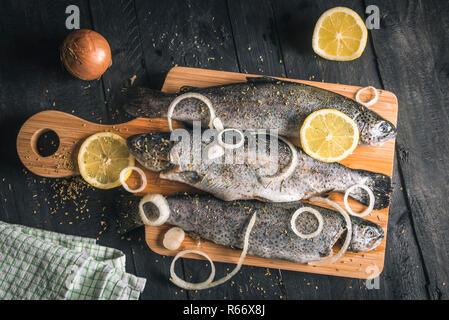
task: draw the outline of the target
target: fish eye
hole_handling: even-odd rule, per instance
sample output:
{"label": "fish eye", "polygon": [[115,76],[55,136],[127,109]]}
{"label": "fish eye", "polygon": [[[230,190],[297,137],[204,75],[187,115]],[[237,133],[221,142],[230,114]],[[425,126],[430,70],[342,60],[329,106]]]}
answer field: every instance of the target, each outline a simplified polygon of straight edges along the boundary
{"label": "fish eye", "polygon": [[376,236],[376,232],[371,228],[369,228],[365,230],[365,237],[372,238]]}
{"label": "fish eye", "polygon": [[388,130],[388,125],[387,127],[386,123],[382,123],[379,128],[379,129],[382,133],[386,133]]}

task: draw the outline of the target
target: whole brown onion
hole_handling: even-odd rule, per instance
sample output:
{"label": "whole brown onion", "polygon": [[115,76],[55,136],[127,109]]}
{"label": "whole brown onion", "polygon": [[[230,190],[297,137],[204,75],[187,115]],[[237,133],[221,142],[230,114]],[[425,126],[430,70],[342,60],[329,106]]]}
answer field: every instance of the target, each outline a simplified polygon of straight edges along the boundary
{"label": "whole brown onion", "polygon": [[61,47],[61,59],[66,69],[74,76],[83,80],[92,80],[99,79],[106,70],[112,65],[111,52],[110,46],[105,38],[95,31],[84,29],[80,29],[69,34],[64,41]]}

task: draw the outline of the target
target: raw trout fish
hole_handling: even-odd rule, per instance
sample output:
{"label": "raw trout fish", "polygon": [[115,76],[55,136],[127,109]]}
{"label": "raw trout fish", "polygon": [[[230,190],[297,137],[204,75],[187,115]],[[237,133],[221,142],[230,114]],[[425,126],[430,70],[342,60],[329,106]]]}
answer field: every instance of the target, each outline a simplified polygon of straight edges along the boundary
{"label": "raw trout fish", "polygon": [[[208,151],[214,143],[214,139],[205,139],[200,143],[192,143],[186,139],[182,139],[178,142],[170,141],[170,133],[148,133],[129,137],[127,141],[128,148],[133,156],[147,169],[159,173],[160,178],[185,183],[203,191],[208,192],[225,201],[255,199],[268,202],[287,202],[308,199],[314,196],[323,195],[333,191],[343,192],[355,184],[364,184],[372,190],[375,196],[374,209],[380,209],[388,206],[392,189],[390,177],[385,175],[368,171],[352,169],[336,163],[326,163],[315,160],[303,152],[300,148],[296,148],[298,155],[298,163],[292,174],[278,181],[267,181],[260,178],[274,176],[289,166],[292,156],[291,149],[279,139],[275,150],[270,150],[271,140],[258,136],[256,146],[249,148],[247,142],[239,148],[232,150],[226,150],[225,154],[218,158],[208,159]],[[350,196],[365,205],[369,204],[369,195],[358,187]],[[265,143],[267,152],[260,156],[258,143]],[[198,162],[193,159],[193,155],[201,156]],[[192,132],[186,130],[187,134],[192,136]]]}
{"label": "raw trout fish", "polygon": [[[304,263],[323,259],[333,254],[332,248],[343,235],[346,230],[344,218],[337,212],[317,206],[298,202],[286,203],[263,203],[257,200],[225,202],[210,195],[191,195],[179,193],[166,198],[171,212],[167,223],[179,227],[194,237],[209,240],[217,244],[234,248],[243,248],[244,234],[249,221],[255,212],[257,217],[249,239],[249,254],[265,258],[286,260],[295,262]],[[348,252],[364,252],[372,250],[378,246],[384,237],[384,231],[378,224],[351,215],[353,233]],[[311,239],[303,239],[297,236],[290,228],[290,219],[295,211],[304,206],[313,208],[319,211],[323,217],[324,223],[322,233]],[[296,221],[297,230],[305,234],[313,232],[317,229],[318,221],[312,214],[305,212],[300,215]],[[127,216],[138,218],[138,209],[139,198],[132,196],[128,196],[120,199],[122,210],[126,211]],[[146,203],[143,207],[146,216],[151,220],[158,216],[158,209],[151,203]]]}
{"label": "raw trout fish", "polygon": [[[360,133],[359,143],[363,145],[377,145],[394,138],[396,134],[396,129],[394,125],[366,107],[357,102],[339,94],[323,89],[303,84],[262,77],[264,78],[247,78],[247,83],[238,83],[205,88],[191,88],[182,92],[190,91],[199,93],[210,99],[214,107],[216,114],[227,128],[246,129],[279,129],[279,135],[291,138],[299,138],[300,128],[306,117],[315,111],[327,108],[339,110],[351,118],[357,123]],[[143,87],[132,87],[127,90],[127,101],[124,108],[128,113],[136,117],[163,118],[167,117],[167,111],[170,104],[179,94],[168,94]],[[209,119],[208,109],[202,102],[196,99],[186,99],[178,104],[172,119],[188,123],[195,121],[202,121],[203,127],[207,127]]]}

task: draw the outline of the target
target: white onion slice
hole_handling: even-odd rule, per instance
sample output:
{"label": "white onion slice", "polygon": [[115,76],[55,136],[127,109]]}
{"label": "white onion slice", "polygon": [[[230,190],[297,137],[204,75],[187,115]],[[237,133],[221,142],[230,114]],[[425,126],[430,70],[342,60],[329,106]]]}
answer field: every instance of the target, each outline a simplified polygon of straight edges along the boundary
{"label": "white onion slice", "polygon": [[[171,264],[170,269],[170,276],[171,276],[170,280],[177,286],[187,290],[200,290],[208,288],[215,276],[215,266],[213,262],[209,256],[205,253],[201,251],[195,250],[185,250],[178,253],[174,258]],[[186,281],[182,279],[177,276],[174,269],[176,261],[183,256],[190,253],[200,255],[206,258],[210,262],[211,266],[211,272],[208,278],[204,282],[196,283],[191,283]]]}
{"label": "white onion slice", "polygon": [[[147,184],[147,181],[146,176],[142,169],[141,169],[137,167],[131,166],[122,170],[120,174],[120,181],[122,185],[125,190],[131,193],[137,193],[142,192],[145,188]],[[125,175],[131,170],[136,171],[141,177],[142,182],[140,187],[137,189],[130,189],[125,180]]]}
{"label": "white onion slice", "polygon": [[224,130],[224,127],[222,121],[218,118],[216,118],[214,119],[212,124],[215,129],[220,132]]}
{"label": "white onion slice", "polygon": [[[235,149],[240,147],[243,146],[245,140],[244,135],[242,131],[237,129],[226,129],[219,132],[217,138],[218,144],[222,146],[223,148],[228,149]],[[223,134],[228,131],[233,131],[237,132],[240,136],[240,141],[235,144],[229,144],[224,142],[223,139]]]}
{"label": "white onion slice", "polygon": [[[154,226],[159,226],[163,224],[168,220],[170,213],[170,209],[167,201],[165,197],[159,194],[147,194],[140,200],[139,205],[139,214],[142,221],[145,225]],[[157,219],[153,220],[148,219],[145,213],[143,208],[144,204],[149,202],[153,203],[157,207],[159,211],[159,215]]]}
{"label": "white onion slice", "polygon": [[[256,213],[254,213],[248,225],[245,233],[243,249],[241,254],[237,265],[234,270],[222,278],[218,280],[211,282],[215,275],[215,268],[214,264],[210,258],[207,254],[200,251],[190,250],[182,251],[177,254],[173,260],[170,268],[170,272],[171,276],[170,281],[171,281],[178,286],[187,290],[199,290],[211,288],[219,285],[224,283],[233,277],[240,269],[246,256],[249,245],[249,237],[256,220]],[[211,273],[209,277],[206,281],[199,283],[190,283],[183,280],[178,277],[175,272],[174,268],[176,260],[188,253],[195,253],[205,257],[210,261],[211,265]]]}
{"label": "white onion slice", "polygon": [[173,100],[168,109],[167,116],[168,123],[170,131],[173,131],[172,122],[171,116],[172,117],[173,116],[173,112],[177,104],[183,100],[189,98],[195,98],[205,103],[209,109],[210,113],[210,119],[209,126],[212,130],[214,123],[215,118],[216,120],[215,111],[210,100],[206,97],[205,96],[198,93],[186,93],[179,96]]}
{"label": "white onion slice", "polygon": [[297,151],[295,147],[291,142],[287,140],[282,137],[277,137],[286,144],[290,148],[292,157],[288,167],[281,172],[279,172],[272,176],[261,177],[260,179],[263,184],[267,184],[271,182],[278,182],[283,180],[291,176],[296,168],[298,164],[298,155]]}
{"label": "white onion slice", "polygon": [[309,262],[308,265],[319,266],[323,266],[331,264],[338,260],[344,255],[348,248],[352,237],[352,224],[349,216],[347,212],[336,203],[328,199],[319,197],[314,197],[309,200],[311,201],[318,202],[327,204],[333,207],[339,211],[343,216],[346,223],[347,232],[345,240],[339,252],[336,254],[328,258],[322,260]]}
{"label": "white onion slice", "polygon": [[[351,215],[359,217],[364,217],[370,213],[373,210],[375,201],[375,197],[373,192],[370,188],[365,185],[361,184],[356,184],[347,189],[344,196],[344,202],[346,209]],[[364,212],[360,213],[354,213],[350,207],[348,201],[348,197],[351,191],[358,187],[364,189],[368,193],[370,200],[368,207]]]}
{"label": "white onion slice", "polygon": [[178,250],[184,240],[185,236],[185,234],[184,230],[178,227],[171,227],[164,235],[163,244],[166,249],[171,250]]}
{"label": "white onion slice", "polygon": [[[378,100],[378,93],[377,89],[371,86],[369,86],[359,90],[356,94],[356,98],[355,96],[356,101],[368,107],[374,105]],[[370,100],[366,102],[362,102],[360,98],[360,95],[363,91],[371,89],[374,93],[374,97]]]}
{"label": "white onion slice", "polygon": [[[322,232],[324,223],[322,215],[316,209],[309,207],[303,207],[297,210],[296,210],[292,217],[290,222],[292,231],[297,235],[302,238],[304,239],[308,239],[313,238],[317,236]],[[318,226],[316,230],[312,233],[308,234],[304,234],[299,232],[296,227],[296,221],[299,215],[304,212],[308,212],[311,213],[317,218],[318,222]]]}

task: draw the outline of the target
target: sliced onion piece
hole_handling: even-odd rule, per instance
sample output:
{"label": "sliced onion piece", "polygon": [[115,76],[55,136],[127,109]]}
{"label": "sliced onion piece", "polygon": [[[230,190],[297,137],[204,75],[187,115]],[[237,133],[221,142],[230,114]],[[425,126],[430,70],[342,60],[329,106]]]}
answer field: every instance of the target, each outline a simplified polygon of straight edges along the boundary
{"label": "sliced onion piece", "polygon": [[170,131],[173,131],[172,122],[171,116],[172,117],[173,116],[173,112],[177,104],[183,100],[189,98],[195,98],[205,103],[209,109],[210,113],[210,118],[209,127],[212,129],[214,126],[214,120],[216,119],[215,112],[215,111],[210,100],[206,97],[205,96],[198,93],[186,93],[179,96],[173,100],[168,109],[167,116],[168,123]]}
{"label": "sliced onion piece", "polygon": [[290,148],[292,157],[290,162],[287,168],[286,168],[281,172],[279,172],[272,176],[262,177],[260,179],[262,183],[267,184],[271,182],[278,182],[283,180],[291,176],[296,168],[298,164],[298,155],[297,151],[295,147],[291,142],[287,140],[282,137],[277,137],[286,144]]}
{"label": "sliced onion piece", "polygon": [[[170,273],[171,277],[170,280],[177,286],[187,290],[200,290],[208,288],[211,284],[215,276],[215,266],[213,262],[209,256],[205,253],[201,251],[195,250],[185,250],[178,253],[174,258],[171,264],[170,269]],[[176,261],[180,258],[187,254],[195,254],[200,255],[206,258],[210,262],[211,266],[211,272],[208,278],[204,282],[196,283],[191,283],[186,281],[182,279],[177,276],[174,269]]]}
{"label": "sliced onion piece", "polygon": [[215,118],[212,123],[213,127],[219,131],[219,132],[224,130],[224,127],[222,122],[219,118]]}
{"label": "sliced onion piece", "polygon": [[184,230],[178,227],[172,227],[164,234],[163,243],[164,247],[169,250],[178,250],[184,240],[185,236],[185,234]]}
{"label": "sliced onion piece", "polygon": [[347,232],[345,240],[339,252],[336,254],[328,258],[322,260],[309,262],[308,265],[319,266],[323,266],[331,264],[337,261],[344,255],[348,248],[352,237],[352,224],[349,216],[347,212],[336,203],[328,199],[319,197],[314,197],[309,200],[311,201],[318,202],[327,204],[335,208],[339,212],[343,215],[346,225]]}
{"label": "sliced onion piece", "polygon": [[[373,192],[370,188],[365,185],[361,184],[356,184],[347,189],[344,196],[344,203],[347,211],[352,215],[360,217],[364,217],[370,213],[373,210],[375,201],[375,197]],[[354,213],[350,207],[348,201],[348,197],[351,191],[352,191],[356,188],[360,188],[364,189],[368,193],[370,200],[368,207],[364,212],[357,214],[359,213]]]}
{"label": "sliced onion piece", "polygon": [[[377,89],[371,86],[369,86],[361,89],[357,92],[355,97],[356,101],[368,107],[374,105],[378,100],[378,93]],[[370,100],[366,102],[362,102],[360,98],[360,94],[366,90],[372,90],[374,93],[374,97]]]}
{"label": "sliced onion piece", "polygon": [[[163,224],[168,220],[170,213],[170,209],[167,201],[165,197],[159,194],[147,194],[140,200],[139,205],[139,214],[142,221],[145,225],[154,226],[159,226]],[[148,219],[144,211],[144,204],[149,202],[153,203],[157,207],[159,211],[159,215],[157,219],[153,220]]]}
{"label": "sliced onion piece", "polygon": [[[302,238],[304,239],[308,239],[313,238],[317,236],[322,232],[324,223],[322,215],[316,209],[309,207],[304,207],[295,211],[295,212],[292,217],[290,222],[292,231],[297,235]],[[317,218],[318,222],[318,226],[316,230],[312,233],[308,234],[303,234],[298,231],[296,227],[296,221],[299,215],[304,212],[308,212],[311,213]]]}
{"label": "sliced onion piece", "polygon": [[[171,276],[170,281],[171,281],[178,286],[187,290],[201,290],[211,288],[219,285],[224,283],[233,277],[240,270],[247,253],[249,245],[249,237],[256,220],[256,213],[254,213],[248,225],[244,238],[244,242],[243,249],[241,254],[237,265],[234,270],[222,278],[218,280],[211,282],[215,275],[215,268],[214,264],[210,258],[207,254],[200,251],[190,250],[182,251],[177,254],[173,260],[170,268],[170,272]],[[183,280],[178,277],[175,272],[174,268],[176,260],[188,253],[194,253],[198,254],[207,258],[211,264],[211,273],[209,277],[206,281],[199,283],[190,283]]]}
{"label": "sliced onion piece", "polygon": [[[218,144],[222,146],[223,148],[228,149],[234,149],[239,148],[242,146],[243,146],[245,140],[244,135],[242,131],[237,129],[231,129],[233,128],[229,129],[226,129],[219,132],[217,138]],[[229,144],[224,142],[223,139],[223,134],[229,131],[234,131],[238,133],[240,137],[239,141],[235,144]]]}
{"label": "sliced onion piece", "polygon": [[[131,193],[138,193],[143,191],[147,185],[147,181],[146,176],[142,169],[138,168],[138,167],[131,166],[122,170],[120,174],[120,181],[122,185],[125,190]],[[142,180],[141,186],[137,189],[130,189],[125,180],[125,175],[131,170],[136,171],[141,177],[141,182]]]}

